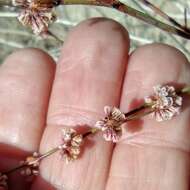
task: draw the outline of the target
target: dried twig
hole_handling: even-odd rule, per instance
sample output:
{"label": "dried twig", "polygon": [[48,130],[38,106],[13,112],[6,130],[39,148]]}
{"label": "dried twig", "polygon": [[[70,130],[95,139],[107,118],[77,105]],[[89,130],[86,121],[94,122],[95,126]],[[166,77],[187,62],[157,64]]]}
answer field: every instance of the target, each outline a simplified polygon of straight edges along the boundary
{"label": "dried twig", "polygon": [[[177,22],[172,18],[166,14],[158,8],[149,2],[150,1],[144,0],[140,0],[140,2],[141,2],[150,8],[156,13],[164,18],[170,22],[172,20],[174,20],[176,24]],[[189,52],[185,47],[185,46],[177,40],[175,36],[170,36],[178,45],[184,52],[188,54]],[[187,8],[185,8],[185,13],[184,11],[185,17],[184,15],[185,25],[186,29],[187,27]],[[183,26],[181,25],[179,23],[180,27],[182,26],[181,30],[182,28],[183,30]],[[136,4],[138,4],[137,2]],[[171,23],[173,23],[172,21]]]}
{"label": "dried twig", "polygon": [[[45,6],[48,2],[48,6],[52,5],[52,7],[60,5],[72,5],[76,4],[91,5],[114,8],[119,11],[139,19],[145,22],[161,29],[168,32],[182,37],[188,39],[190,39],[190,30],[184,26],[183,26],[173,19],[164,13],[159,9],[147,1],[143,0],[140,0],[150,7],[156,11],[165,18],[173,24],[174,26],[164,23],[147,14],[137,10],[117,0],[47,0],[40,0],[36,2],[41,5],[39,6]],[[11,4],[11,0],[0,0],[0,5],[8,4],[10,5]]]}
{"label": "dried twig", "polygon": [[185,28],[183,30],[183,27],[179,28],[177,28],[162,22],[147,14],[137,10],[116,0],[112,1],[101,1],[83,0],[65,0],[60,3],[63,5],[82,4],[88,5],[92,5],[108,7],[113,8],[121,12],[125,13],[129,15],[137,18],[145,22],[161,29],[170,33],[178,35],[185,38],[190,39],[190,31]]}
{"label": "dried twig", "polygon": [[187,27],[182,25],[179,23],[174,19],[165,13],[157,7],[151,3],[147,0],[138,0],[153,10],[154,12],[162,17],[175,26],[180,29],[188,32],[189,34],[190,32],[190,31]]}

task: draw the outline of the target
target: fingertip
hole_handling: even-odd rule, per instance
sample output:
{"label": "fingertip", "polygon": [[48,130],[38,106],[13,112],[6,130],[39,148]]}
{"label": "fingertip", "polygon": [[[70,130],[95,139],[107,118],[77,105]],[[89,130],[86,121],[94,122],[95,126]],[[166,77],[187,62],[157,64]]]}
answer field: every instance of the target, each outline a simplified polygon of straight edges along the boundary
{"label": "fingertip", "polygon": [[[118,37],[126,43],[126,39],[129,43],[129,35],[127,30],[119,23],[112,19],[106,18],[96,17],[98,18],[91,18],[81,22],[71,31],[70,36],[75,35],[79,38],[83,38],[84,37],[86,39],[96,40],[98,38],[102,38],[102,39],[106,37],[110,39],[111,39],[110,36],[114,36],[112,40],[114,40],[114,38],[118,38]],[[117,34],[118,33],[121,35],[117,36]]]}
{"label": "fingertip", "polygon": [[[127,31],[118,23],[110,19],[100,18],[94,18],[83,22],[76,26],[70,34],[64,44],[61,56],[57,66],[55,80],[51,96],[50,104],[50,108],[48,112],[48,123],[54,121],[54,118],[64,110],[63,105],[71,107],[83,108],[84,110],[88,110],[94,113],[99,113],[99,110],[103,110],[103,106],[106,104],[112,104],[117,105],[119,102],[121,92],[121,88],[128,59],[129,39]],[[99,97],[97,99],[97,91]]]}
{"label": "fingertip", "polygon": [[6,58],[2,66],[6,65],[8,67],[10,64],[12,68],[14,64],[17,68],[21,65],[23,66],[21,67],[27,67],[31,65],[35,66],[33,67],[37,67],[41,70],[45,72],[48,70],[50,70],[50,71],[55,69],[55,63],[52,57],[49,55],[44,51],[40,49],[34,48],[23,48],[25,49],[20,49],[14,52]]}
{"label": "fingertip", "polygon": [[41,50],[36,49],[32,48],[26,48],[15,52],[9,56],[7,58],[0,68],[0,101],[1,105],[0,112],[2,116],[0,119],[1,128],[0,126],[0,142],[5,144],[12,145],[27,151],[36,150],[38,146],[43,129],[46,117],[46,111],[48,104],[50,92],[52,84],[54,77],[54,71],[55,65],[53,59],[47,54]]}
{"label": "fingertip", "polygon": [[[177,116],[168,121],[158,122],[153,118],[148,116],[141,118],[134,123],[127,123],[124,130],[122,141],[119,142],[115,148],[113,153],[109,179],[107,189],[114,187],[114,189],[122,189],[127,186],[130,189],[150,189],[187,189],[188,179],[189,160],[188,155],[190,145],[189,138],[189,119],[190,113],[189,109],[184,110]],[[124,83],[120,107],[122,111],[127,112],[138,107],[144,103],[144,97],[154,95],[153,87],[157,85],[163,85],[167,84],[178,88],[180,84],[187,85],[190,81],[190,70],[187,58],[178,50],[176,48],[163,44],[155,43],[153,44],[145,45],[135,50],[130,57]],[[159,176],[167,176],[166,182]],[[173,172],[174,167],[177,172],[178,173]],[[132,126],[133,130],[129,130]]]}
{"label": "fingertip", "polygon": [[171,69],[178,70],[182,70],[180,69],[184,64],[188,63],[188,60],[184,54],[178,49],[172,46],[166,44],[160,43],[154,43],[150,44],[144,45],[138,48],[134,51],[132,53],[130,57],[130,61],[133,62],[133,65],[129,66],[134,68],[136,67],[145,70],[143,71],[147,70],[147,72],[150,72],[152,68],[153,69],[160,69],[164,68],[169,72],[171,72]]}
{"label": "fingertip", "polygon": [[[86,20],[77,25],[70,33],[65,41],[62,51],[60,62],[67,57],[72,54],[72,56],[82,57],[83,56],[87,57],[89,55],[93,54],[93,50],[97,45],[98,44],[101,52],[105,52],[111,48],[112,48],[112,53],[117,54],[118,52],[125,51],[127,55],[128,54],[129,46],[130,43],[128,31],[120,24],[117,22],[111,19],[105,18],[93,18]],[[78,46],[78,48],[75,47],[76,43]]]}
{"label": "fingertip", "polygon": [[121,101],[121,105],[125,105],[125,110],[129,108],[127,108],[130,104],[130,100],[135,98],[141,98],[148,94],[152,92],[152,87],[159,84],[172,84],[176,83],[177,86],[185,84],[190,78],[189,72],[190,66],[187,59],[183,53],[177,49],[171,46],[164,44],[156,43],[145,45],[136,49],[130,56],[128,64],[128,69],[126,75],[126,77],[123,88],[123,93]]}

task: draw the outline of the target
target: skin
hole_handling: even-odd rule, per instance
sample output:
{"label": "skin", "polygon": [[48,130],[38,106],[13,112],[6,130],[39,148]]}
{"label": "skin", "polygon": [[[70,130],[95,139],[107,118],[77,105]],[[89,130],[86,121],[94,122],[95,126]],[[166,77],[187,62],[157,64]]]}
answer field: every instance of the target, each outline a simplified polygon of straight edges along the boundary
{"label": "skin", "polygon": [[[92,126],[95,121],[103,117],[103,107],[107,105],[120,107],[122,111],[126,112],[138,106],[142,101],[143,97],[152,93],[152,87],[158,84],[164,84],[168,83],[177,86],[190,84],[190,66],[187,59],[178,49],[162,44],[151,44],[140,47],[129,55],[129,39],[127,31],[119,24],[111,20],[95,18],[82,22],[71,31],[66,40],[57,66],[50,56],[40,50],[34,49],[24,49],[16,52],[9,56],[0,68],[0,165],[0,171],[13,167],[26,156],[37,150],[43,153],[56,146],[60,142],[61,127],[77,127],[87,125]],[[59,189],[64,190],[164,190],[189,190],[189,177],[190,162],[189,154],[190,146],[190,132],[189,125],[190,111],[188,107],[189,102],[185,100],[185,105],[182,113],[170,121],[159,123],[147,116],[141,120],[130,122],[126,125],[122,140],[115,145],[105,141],[99,134],[89,137],[84,146],[84,150],[80,158],[67,166],[60,158],[59,152],[41,162],[40,175],[32,183],[26,182],[17,174],[10,176],[10,190],[21,190],[27,189],[36,190],[44,189],[49,190]]]}

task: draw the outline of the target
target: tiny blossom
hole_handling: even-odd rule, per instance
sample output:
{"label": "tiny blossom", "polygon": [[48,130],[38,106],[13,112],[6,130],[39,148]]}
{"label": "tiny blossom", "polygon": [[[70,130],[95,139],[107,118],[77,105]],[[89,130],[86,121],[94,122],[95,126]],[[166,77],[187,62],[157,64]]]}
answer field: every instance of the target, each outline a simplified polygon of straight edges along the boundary
{"label": "tiny blossom", "polygon": [[31,156],[27,157],[25,161],[21,161],[20,164],[22,165],[26,165],[21,171],[21,175],[26,176],[38,175],[39,171],[39,164],[40,164],[38,159],[40,155],[38,154],[40,153],[35,152],[34,151],[33,156]]}
{"label": "tiny blossom", "polygon": [[34,5],[34,2],[36,7],[40,7],[53,8],[54,6],[58,6],[60,4],[61,0],[12,0],[12,4],[15,6],[26,7],[33,3]]}
{"label": "tiny blossom", "polygon": [[27,3],[31,1],[25,0],[12,0],[13,7],[14,6],[23,6],[27,4]]}
{"label": "tiny blossom", "polygon": [[103,132],[103,136],[106,141],[110,141],[117,142],[119,139],[121,135],[122,130],[121,125],[124,121],[125,120],[125,116],[118,108],[114,107],[112,108],[108,106],[106,106],[104,107],[104,111],[106,115],[106,117],[105,118],[100,120],[96,122],[95,127],[101,129]]}
{"label": "tiny blossom", "polygon": [[6,188],[7,186],[7,178],[8,180],[7,176],[0,173],[0,187],[2,187]]}
{"label": "tiny blossom", "polygon": [[74,160],[77,159],[81,151],[80,148],[82,144],[83,140],[83,136],[81,134],[77,134],[77,133],[74,129],[70,128],[66,128],[62,129],[62,143],[59,147],[61,151],[61,154],[66,161],[66,163],[70,163],[69,162]]}
{"label": "tiny blossom", "polygon": [[182,104],[182,97],[177,95],[174,87],[172,86],[165,85],[165,86],[158,85],[154,87],[153,86],[154,91],[154,95],[149,97],[146,97],[144,102],[150,104],[154,111],[153,112],[151,115],[155,117],[157,121],[163,121],[172,119],[172,117],[180,113],[181,108]]}
{"label": "tiny blossom", "polygon": [[55,14],[52,12],[53,4],[49,2],[45,3],[38,3],[41,1],[29,0],[14,0],[13,3],[14,4],[18,6],[21,6],[22,9],[19,15],[18,14],[18,19],[24,26],[28,26],[31,27],[35,35],[36,34],[45,34],[48,30],[48,28],[49,24],[56,20],[55,19]]}

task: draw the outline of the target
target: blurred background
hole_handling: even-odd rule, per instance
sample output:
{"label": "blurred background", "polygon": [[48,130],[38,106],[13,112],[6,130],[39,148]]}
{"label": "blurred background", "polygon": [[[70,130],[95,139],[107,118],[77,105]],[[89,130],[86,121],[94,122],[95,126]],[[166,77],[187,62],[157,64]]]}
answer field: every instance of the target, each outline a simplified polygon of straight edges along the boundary
{"label": "blurred background", "polygon": [[[58,18],[56,22],[50,26],[50,31],[57,36],[63,40],[64,40],[67,35],[69,30],[80,22],[87,18],[96,17],[106,17],[111,18],[119,22],[128,29],[130,35],[131,41],[131,51],[135,48],[144,44],[155,42],[161,42],[172,45],[178,48],[190,59],[190,41],[184,39],[170,34],[162,31],[152,26],[148,25],[141,21],[112,9],[108,8],[104,8],[91,6],[73,5],[69,5],[67,6],[60,6],[56,8],[56,12],[58,16]],[[29,47],[37,47],[42,49],[49,53],[56,60],[58,59],[60,52],[61,44],[53,38],[49,37],[46,39],[36,36],[28,29],[24,27],[18,22],[16,17],[18,12],[18,10],[14,8],[6,7],[0,7],[0,64],[4,60],[6,56],[15,50],[20,48]],[[184,9],[187,8],[187,16],[188,22],[190,19],[190,0],[149,0],[157,6],[162,10],[182,24],[184,23]],[[148,8],[139,3],[138,0],[127,0],[121,1],[128,5],[141,11],[147,12],[154,16],[156,15]],[[159,16],[156,16],[159,19],[163,21]],[[190,28],[190,21],[189,26]]]}

